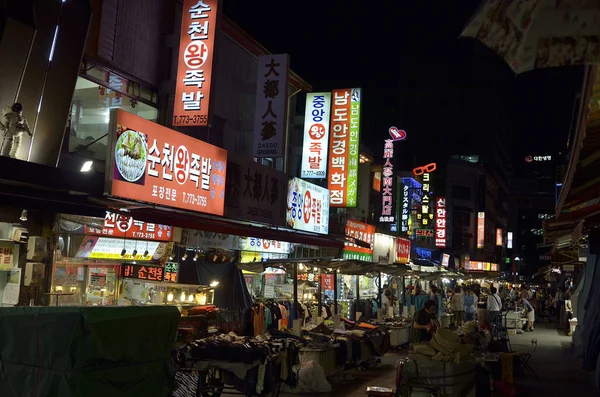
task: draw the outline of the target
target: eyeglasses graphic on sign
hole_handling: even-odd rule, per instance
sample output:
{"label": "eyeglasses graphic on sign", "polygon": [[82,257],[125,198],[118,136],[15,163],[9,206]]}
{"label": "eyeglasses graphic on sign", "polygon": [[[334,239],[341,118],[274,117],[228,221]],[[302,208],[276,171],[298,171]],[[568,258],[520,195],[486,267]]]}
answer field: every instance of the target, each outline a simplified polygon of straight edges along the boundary
{"label": "eyeglasses graphic on sign", "polygon": [[417,167],[413,169],[413,175],[418,176],[422,175],[427,172],[428,173],[435,171],[437,167],[436,163],[431,163],[424,166]]}

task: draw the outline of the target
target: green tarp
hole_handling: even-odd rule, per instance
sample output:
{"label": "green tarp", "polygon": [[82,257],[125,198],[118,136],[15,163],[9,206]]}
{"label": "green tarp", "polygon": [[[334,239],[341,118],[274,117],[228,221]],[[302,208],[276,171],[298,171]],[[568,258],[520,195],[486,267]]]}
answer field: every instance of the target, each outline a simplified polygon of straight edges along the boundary
{"label": "green tarp", "polygon": [[174,387],[174,375],[171,368],[171,352],[176,336],[180,314],[176,307],[34,307],[0,308],[0,397],[71,397],[168,396]]}

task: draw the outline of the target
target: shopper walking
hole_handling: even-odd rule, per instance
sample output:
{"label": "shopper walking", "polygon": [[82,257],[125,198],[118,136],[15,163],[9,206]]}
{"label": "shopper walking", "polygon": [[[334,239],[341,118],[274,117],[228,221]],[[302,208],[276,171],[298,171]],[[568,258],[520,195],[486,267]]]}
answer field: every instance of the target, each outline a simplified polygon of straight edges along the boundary
{"label": "shopper walking", "polygon": [[496,321],[499,314],[502,309],[502,302],[500,297],[497,293],[497,289],[492,286],[490,289],[490,293],[487,299],[487,322],[492,328],[496,325]]}
{"label": "shopper walking", "polygon": [[464,305],[465,321],[467,322],[475,320],[476,314],[475,301],[476,303],[475,297],[476,297],[471,289],[467,289],[464,298]]}
{"label": "shopper walking", "polygon": [[455,289],[451,299],[451,305],[454,316],[454,323],[456,327],[462,326],[464,318],[464,297],[461,287],[457,286]]}

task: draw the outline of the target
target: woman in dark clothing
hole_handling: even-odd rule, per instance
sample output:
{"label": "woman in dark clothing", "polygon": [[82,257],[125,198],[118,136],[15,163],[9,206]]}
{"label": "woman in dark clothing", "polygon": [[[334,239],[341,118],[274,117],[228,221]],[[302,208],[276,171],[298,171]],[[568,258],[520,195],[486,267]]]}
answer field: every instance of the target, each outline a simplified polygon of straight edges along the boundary
{"label": "woman in dark clothing", "polygon": [[437,305],[434,301],[430,300],[425,303],[424,307],[415,313],[413,322],[412,339],[412,343],[421,343],[430,340],[432,336],[431,332],[438,326],[436,318],[437,309]]}

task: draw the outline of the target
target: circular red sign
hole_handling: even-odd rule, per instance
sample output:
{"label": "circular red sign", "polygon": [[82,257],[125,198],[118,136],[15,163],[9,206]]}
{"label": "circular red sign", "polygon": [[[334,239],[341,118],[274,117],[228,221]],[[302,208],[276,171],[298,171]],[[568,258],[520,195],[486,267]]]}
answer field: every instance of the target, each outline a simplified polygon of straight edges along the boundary
{"label": "circular red sign", "polygon": [[310,138],[314,140],[318,140],[323,138],[325,134],[325,128],[324,124],[316,123],[310,126],[309,133]]}
{"label": "circular red sign", "polygon": [[304,215],[303,213],[304,221],[307,225],[310,221],[311,213],[311,198],[310,191],[306,190],[304,197],[303,209]]}

